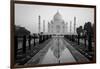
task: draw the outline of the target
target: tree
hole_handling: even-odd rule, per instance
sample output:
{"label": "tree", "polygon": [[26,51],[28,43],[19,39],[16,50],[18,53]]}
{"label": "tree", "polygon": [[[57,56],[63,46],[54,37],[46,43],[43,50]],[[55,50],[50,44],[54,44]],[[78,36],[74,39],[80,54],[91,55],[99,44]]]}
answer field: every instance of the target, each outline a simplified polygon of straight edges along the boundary
{"label": "tree", "polygon": [[92,51],[92,34],[93,30],[91,24],[91,22],[87,22],[86,24],[85,22],[84,29],[86,32],[88,40],[88,51]]}
{"label": "tree", "polygon": [[81,34],[83,30],[82,31],[82,26],[81,26],[77,28],[76,31],[78,35],[78,46],[80,43],[80,34]]}
{"label": "tree", "polygon": [[18,36],[30,35],[30,31],[28,30],[24,27],[19,26],[15,26],[15,35]]}

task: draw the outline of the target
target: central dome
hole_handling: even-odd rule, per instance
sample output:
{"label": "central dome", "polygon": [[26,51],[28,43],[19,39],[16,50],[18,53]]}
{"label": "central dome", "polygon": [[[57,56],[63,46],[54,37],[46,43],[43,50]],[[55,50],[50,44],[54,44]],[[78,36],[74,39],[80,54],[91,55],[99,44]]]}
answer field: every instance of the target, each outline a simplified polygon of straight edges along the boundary
{"label": "central dome", "polygon": [[57,10],[57,12],[54,16],[54,20],[63,20],[61,15]]}

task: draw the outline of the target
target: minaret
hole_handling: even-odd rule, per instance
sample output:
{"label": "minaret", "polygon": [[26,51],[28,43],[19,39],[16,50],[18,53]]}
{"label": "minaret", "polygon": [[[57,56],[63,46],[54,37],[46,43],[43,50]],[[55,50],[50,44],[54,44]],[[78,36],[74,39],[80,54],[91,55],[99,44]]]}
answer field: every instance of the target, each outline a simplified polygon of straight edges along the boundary
{"label": "minaret", "polygon": [[75,33],[76,30],[76,17],[74,17],[74,35],[76,32]]}
{"label": "minaret", "polygon": [[45,33],[45,20],[43,20],[43,33]]}
{"label": "minaret", "polygon": [[41,18],[39,14],[38,18],[39,20],[38,27],[38,31],[40,34],[40,20]]}
{"label": "minaret", "polygon": [[71,24],[72,26],[72,21],[70,21],[70,35],[72,34],[71,31],[72,33],[72,28]]}

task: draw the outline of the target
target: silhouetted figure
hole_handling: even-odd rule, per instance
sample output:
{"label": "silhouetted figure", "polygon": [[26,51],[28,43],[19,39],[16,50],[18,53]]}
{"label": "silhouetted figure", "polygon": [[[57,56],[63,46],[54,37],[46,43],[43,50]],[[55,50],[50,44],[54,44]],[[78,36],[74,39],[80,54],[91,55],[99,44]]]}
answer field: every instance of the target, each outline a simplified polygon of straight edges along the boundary
{"label": "silhouetted figure", "polygon": [[39,45],[41,43],[42,39],[42,35],[40,33],[39,35]]}

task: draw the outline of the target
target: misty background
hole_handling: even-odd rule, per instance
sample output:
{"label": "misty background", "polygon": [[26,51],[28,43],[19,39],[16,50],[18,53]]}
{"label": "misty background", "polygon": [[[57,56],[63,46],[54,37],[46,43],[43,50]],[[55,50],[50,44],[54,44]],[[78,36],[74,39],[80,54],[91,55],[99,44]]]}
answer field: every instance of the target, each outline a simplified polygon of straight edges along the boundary
{"label": "misty background", "polygon": [[48,29],[48,22],[50,22],[53,18],[53,17],[57,12],[58,10],[59,12],[62,16],[62,18],[66,24],[67,21],[68,25],[68,31],[70,31],[70,21],[72,21],[72,33],[73,31],[74,21],[74,17],[76,17],[76,27],[77,27],[81,26],[79,25],[84,26],[85,22],[89,22],[88,21],[92,22],[93,25],[94,21],[94,8],[85,8],[73,7],[69,7],[65,6],[67,7],[62,6],[64,7],[60,6],[53,6],[41,5],[37,5],[21,4],[15,4],[15,25],[22,26],[20,27],[25,27],[27,29],[32,33],[38,33],[38,17],[40,14],[41,18],[41,33],[43,30],[43,20],[45,20],[45,25],[46,29],[45,29],[47,33]]}

